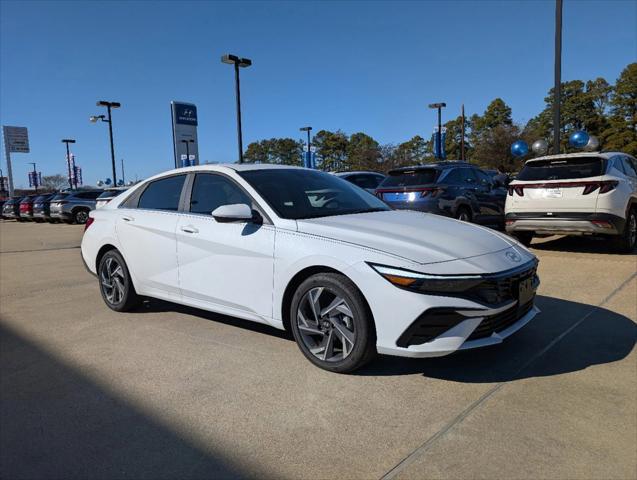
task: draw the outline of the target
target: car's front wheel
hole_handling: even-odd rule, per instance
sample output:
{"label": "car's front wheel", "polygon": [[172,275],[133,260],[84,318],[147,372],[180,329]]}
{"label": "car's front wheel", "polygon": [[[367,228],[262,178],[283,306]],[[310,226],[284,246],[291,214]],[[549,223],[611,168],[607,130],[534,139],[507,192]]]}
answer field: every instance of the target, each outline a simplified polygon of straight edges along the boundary
{"label": "car's front wheel", "polygon": [[120,312],[131,310],[139,304],[141,300],[134,288],[128,269],[122,256],[117,250],[108,250],[100,260],[98,268],[98,276],[100,284],[100,291],[103,299],[107,306],[113,310]]}
{"label": "car's front wheel", "polygon": [[87,221],[89,217],[89,210],[85,209],[77,209],[73,214],[73,221],[78,224],[85,224]]}
{"label": "car's front wheel", "polygon": [[290,315],[292,333],[302,353],[314,364],[326,370],[341,373],[349,373],[361,367],[371,360],[376,354],[375,342],[376,338],[372,317],[368,307],[361,293],[355,285],[344,275],[333,273],[320,273],[307,278],[297,289],[292,300]]}

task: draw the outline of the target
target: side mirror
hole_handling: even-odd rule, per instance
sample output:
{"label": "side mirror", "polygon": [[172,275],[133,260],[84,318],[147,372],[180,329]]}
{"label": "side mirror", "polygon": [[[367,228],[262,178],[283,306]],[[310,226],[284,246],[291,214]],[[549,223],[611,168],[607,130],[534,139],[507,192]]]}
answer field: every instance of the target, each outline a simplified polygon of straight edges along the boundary
{"label": "side mirror", "polygon": [[246,204],[229,204],[220,206],[213,211],[212,215],[215,220],[222,223],[237,222],[248,222],[254,220],[253,212],[250,206]]}

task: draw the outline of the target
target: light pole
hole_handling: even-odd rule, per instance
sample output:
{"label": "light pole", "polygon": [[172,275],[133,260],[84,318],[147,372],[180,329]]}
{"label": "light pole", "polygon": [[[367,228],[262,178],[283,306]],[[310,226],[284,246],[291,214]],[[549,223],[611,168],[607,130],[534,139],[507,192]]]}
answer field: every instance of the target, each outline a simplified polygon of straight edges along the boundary
{"label": "light pole", "polygon": [[555,48],[554,71],[554,88],[553,111],[553,135],[554,139],[553,152],[556,155],[560,153],[560,114],[561,92],[561,61],[562,39],[562,0],[556,0],[555,23]]}
{"label": "light pole", "polygon": [[312,129],[311,125],[306,127],[304,127],[300,128],[300,131],[305,131],[307,134],[307,150],[306,163],[305,167],[312,168],[311,155],[311,144],[310,133]]}
{"label": "light pole", "polygon": [[238,137],[239,163],[243,163],[242,133],[241,118],[240,86],[239,69],[248,67],[252,65],[252,60],[245,58],[241,58],[235,55],[227,54],[221,57],[221,62],[224,63],[234,65],[235,77],[236,111],[237,109],[237,133]]}
{"label": "light pole", "polygon": [[190,161],[189,146],[191,143],[195,143],[193,139],[183,139],[182,138],[181,143],[184,143],[186,147],[186,162],[184,166],[190,166]]}
{"label": "light pole", "polygon": [[66,144],[66,155],[68,171],[68,176],[69,188],[72,189],[73,187],[72,179],[71,166],[71,160],[70,156],[69,143],[73,143],[77,142],[73,139],[62,139],[61,141]]}
{"label": "light pole", "polygon": [[125,177],[124,164],[124,160],[122,157],[121,161],[122,177],[122,185],[125,185]]}
{"label": "light pole", "polygon": [[437,154],[436,158],[442,158],[442,150],[441,137],[442,133],[441,116],[441,109],[446,107],[446,103],[435,103],[427,105],[431,109],[437,109],[438,121],[438,130],[437,134],[435,138]]}
{"label": "light pole", "polygon": [[1,167],[0,170],[0,195],[4,194],[5,190],[4,179],[3,173]]}
{"label": "light pole", "polygon": [[117,102],[99,101],[95,104],[98,106],[103,106],[107,108],[107,118],[103,115],[90,116],[90,122],[95,123],[99,120],[109,123],[109,133],[111,153],[112,167],[113,185],[117,186],[116,175],[116,170],[113,135],[111,109],[121,107],[121,104]]}

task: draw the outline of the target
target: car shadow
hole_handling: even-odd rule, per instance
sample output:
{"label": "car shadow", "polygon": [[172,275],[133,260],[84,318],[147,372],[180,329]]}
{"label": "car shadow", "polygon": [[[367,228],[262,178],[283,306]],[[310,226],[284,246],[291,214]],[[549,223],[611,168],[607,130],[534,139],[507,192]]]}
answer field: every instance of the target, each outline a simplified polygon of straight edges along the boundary
{"label": "car shadow", "polygon": [[[500,344],[490,347],[461,351],[442,357],[416,359],[382,356],[356,374],[368,376],[385,376],[419,374],[427,377],[466,383],[491,383],[512,381],[526,378],[558,375],[582,370],[592,366],[619,361],[627,356],[633,349],[637,340],[637,325],[633,320],[607,309],[545,296],[538,296],[537,303],[542,312],[527,325]],[[578,324],[564,336],[563,334]]]}
{"label": "car shadow", "polygon": [[551,237],[537,238],[532,243],[530,248],[542,251],[556,251],[582,253],[604,254],[627,255],[636,256],[637,252],[625,253],[621,253],[614,249],[609,238],[599,237],[575,236],[553,236]]}
{"label": "car shadow", "polygon": [[106,479],[235,478],[256,477],[253,466],[239,465],[223,453],[223,442],[197,445],[160,416],[91,377],[91,370],[46,351],[22,334],[0,323],[0,478],[59,478],[70,479],[99,478]]}
{"label": "car shadow", "polygon": [[[527,325],[499,345],[457,352],[443,357],[416,359],[380,355],[375,361],[353,374],[364,376],[393,376],[421,374],[427,377],[467,383],[488,383],[510,381],[532,377],[557,375],[582,370],[591,366],[619,361],[631,352],[637,341],[637,324],[629,318],[604,308],[545,296],[538,296],[536,303],[542,312]],[[170,311],[193,316],[284,339],[294,341],[290,333],[276,329],[270,326],[160,300],[150,299],[134,312],[140,314]],[[583,319],[578,325],[551,348],[549,352],[560,352],[549,362],[530,362],[557,338]]]}
{"label": "car shadow", "polygon": [[165,312],[169,311],[186,315],[194,316],[236,327],[293,341],[293,336],[286,331],[280,330],[269,325],[245,320],[227,315],[211,312],[193,307],[191,307],[153,298],[149,298],[144,300],[141,306],[129,312],[135,314],[139,314]]}

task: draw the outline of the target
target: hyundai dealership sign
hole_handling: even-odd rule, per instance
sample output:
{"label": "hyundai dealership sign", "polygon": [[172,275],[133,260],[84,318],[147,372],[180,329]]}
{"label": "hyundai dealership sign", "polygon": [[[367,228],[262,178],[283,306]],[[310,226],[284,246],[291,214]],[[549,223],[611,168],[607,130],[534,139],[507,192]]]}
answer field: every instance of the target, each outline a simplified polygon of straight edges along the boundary
{"label": "hyundai dealership sign", "polygon": [[[197,130],[197,109],[194,104],[182,102],[172,101],[171,106],[172,124],[174,148],[174,162],[176,168],[189,165],[199,165]],[[186,159],[185,163],[182,159]]]}

